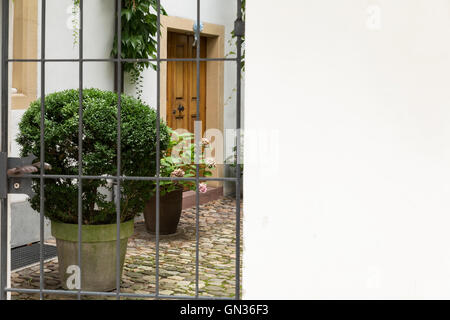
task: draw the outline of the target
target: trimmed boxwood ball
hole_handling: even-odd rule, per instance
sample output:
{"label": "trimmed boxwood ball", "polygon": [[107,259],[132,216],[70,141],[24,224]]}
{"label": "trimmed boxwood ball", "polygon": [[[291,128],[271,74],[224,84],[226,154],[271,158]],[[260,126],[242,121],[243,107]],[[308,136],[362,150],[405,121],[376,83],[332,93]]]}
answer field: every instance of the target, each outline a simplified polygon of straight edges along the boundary
{"label": "trimmed boxwood ball", "polygon": [[[83,175],[117,175],[117,93],[95,89],[84,89],[83,94],[83,120],[82,159]],[[45,99],[45,161],[53,167],[48,174],[61,175],[78,175],[79,129],[79,90],[67,90],[47,95]],[[156,112],[144,103],[130,96],[121,95],[121,174],[125,176],[136,176],[153,177],[156,172]],[[44,193],[45,197],[44,215],[50,219],[65,223],[78,223],[78,183],[76,179],[45,179]],[[116,224],[116,206],[111,197],[113,185],[104,179],[83,179],[82,188],[82,197],[83,203],[82,214],[83,224]],[[150,181],[141,181],[121,180],[121,222],[128,221],[143,210],[146,201],[151,197],[154,183]],[[20,123],[17,141],[21,147],[21,156],[33,154],[39,158],[40,152],[40,113],[41,103],[39,99],[31,103]],[[170,136],[168,127],[161,121],[160,138],[161,153],[168,148]],[[37,195],[30,199],[32,209],[39,211],[40,203],[40,186],[39,179],[34,179],[33,188]]]}

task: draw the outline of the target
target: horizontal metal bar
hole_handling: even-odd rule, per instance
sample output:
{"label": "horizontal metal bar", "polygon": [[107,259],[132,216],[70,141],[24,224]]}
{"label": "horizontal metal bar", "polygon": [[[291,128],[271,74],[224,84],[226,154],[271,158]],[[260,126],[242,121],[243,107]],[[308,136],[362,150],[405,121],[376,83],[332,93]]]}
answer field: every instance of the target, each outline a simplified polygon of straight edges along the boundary
{"label": "horizontal metal bar", "polygon": [[[7,62],[120,62],[157,62],[157,59],[134,59],[130,58],[118,59],[114,58],[82,59],[67,59],[59,58],[61,59],[55,58],[57,59],[8,59]],[[230,61],[235,62],[238,60],[235,58],[200,58],[199,61]],[[164,59],[160,59],[160,61],[181,61],[194,62],[198,60],[195,58],[166,58]]]}
{"label": "horizontal metal bar", "polygon": [[[36,294],[41,292],[46,294],[69,295],[76,295],[81,293],[81,295],[102,296],[109,296],[113,297],[117,296],[117,293],[113,292],[80,291],[66,290],[61,290],[41,289],[43,290],[35,289],[9,288],[5,288],[5,292],[30,293],[36,293]],[[191,300],[191,299],[206,300],[233,300],[232,298],[222,297],[214,297],[200,296],[196,298],[192,296],[162,295],[158,295],[158,299],[178,299],[182,300],[186,299]],[[156,294],[144,294],[124,293],[120,293],[119,296],[124,297],[147,298],[156,298]]]}
{"label": "horizontal metal bar", "polygon": [[[227,301],[229,300],[231,301],[235,299],[224,297],[214,297],[200,296],[197,298],[193,296],[173,296],[163,295],[159,294],[157,298],[160,299],[172,299],[187,300],[191,300],[195,299],[200,300],[223,300]],[[125,297],[138,297],[136,298],[143,297],[150,297],[148,298],[155,297],[156,299],[155,295],[147,294],[141,294],[125,293],[121,293],[120,296]]]}
{"label": "horizontal metal bar", "polygon": [[238,60],[235,58],[194,58],[165,58],[163,59],[159,59],[162,61],[193,61],[191,62],[200,61],[230,61],[235,62]]}
{"label": "horizontal metal bar", "polygon": [[[94,180],[104,180],[108,179],[115,180],[119,179],[125,181],[129,180],[134,181],[190,181],[196,181],[196,177],[146,177],[124,176],[97,176],[81,175],[83,176],[75,175],[68,175],[34,174],[24,174],[19,177],[14,177],[14,179],[36,178],[40,178],[41,176],[45,179],[71,179]],[[205,181],[237,181],[238,177],[200,177],[200,180]]]}

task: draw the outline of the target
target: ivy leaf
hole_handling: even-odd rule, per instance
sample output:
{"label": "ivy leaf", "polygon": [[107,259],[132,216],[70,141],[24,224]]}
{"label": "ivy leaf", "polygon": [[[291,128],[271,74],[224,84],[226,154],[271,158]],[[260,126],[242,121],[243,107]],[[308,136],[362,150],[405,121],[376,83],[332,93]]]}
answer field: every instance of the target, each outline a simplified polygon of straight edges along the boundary
{"label": "ivy leaf", "polygon": [[128,22],[129,20],[130,22],[132,15],[132,10],[130,9],[122,9],[122,16],[125,16]]}

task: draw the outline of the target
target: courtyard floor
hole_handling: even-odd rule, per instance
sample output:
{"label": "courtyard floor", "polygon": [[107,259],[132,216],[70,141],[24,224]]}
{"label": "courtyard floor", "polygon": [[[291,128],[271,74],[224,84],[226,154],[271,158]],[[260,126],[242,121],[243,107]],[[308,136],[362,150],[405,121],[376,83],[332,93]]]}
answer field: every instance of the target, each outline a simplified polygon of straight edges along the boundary
{"label": "courtyard floor", "polygon": [[[223,198],[200,206],[199,279],[199,296],[234,298],[235,291],[235,200],[230,198]],[[195,208],[183,210],[177,234],[172,236],[162,236],[160,242],[160,252],[159,279],[161,295],[195,296],[195,273],[196,251]],[[154,294],[156,278],[155,273],[155,237],[146,232],[143,221],[136,222],[134,235],[129,239],[126,259],[122,279],[121,292],[143,294]],[[40,275],[39,264],[13,273],[11,276],[12,288],[39,289],[39,281]],[[59,279],[57,259],[45,263],[44,268],[45,289],[52,289],[62,290]],[[39,294],[17,293],[12,293],[12,299],[39,299]],[[77,296],[49,294],[45,294],[44,299],[76,299]],[[115,297],[105,297],[83,296],[83,299],[115,299]]]}

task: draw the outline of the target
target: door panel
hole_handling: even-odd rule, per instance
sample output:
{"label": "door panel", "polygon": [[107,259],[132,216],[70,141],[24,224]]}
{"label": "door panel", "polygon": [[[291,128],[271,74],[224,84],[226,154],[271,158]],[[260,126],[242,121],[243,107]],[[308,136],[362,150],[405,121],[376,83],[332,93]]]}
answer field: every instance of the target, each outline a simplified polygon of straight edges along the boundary
{"label": "door panel", "polygon": [[[197,66],[195,61],[169,61],[167,69],[167,112],[166,117],[168,125],[174,129],[185,129],[192,133],[194,132],[194,125],[197,115]],[[196,58],[197,47],[193,46],[194,42],[194,36],[192,35],[169,32],[168,37],[168,58]],[[202,135],[206,127],[206,62],[200,62],[200,119],[202,122]],[[201,53],[200,58],[206,58],[206,47],[207,39],[202,36],[200,46]]]}

